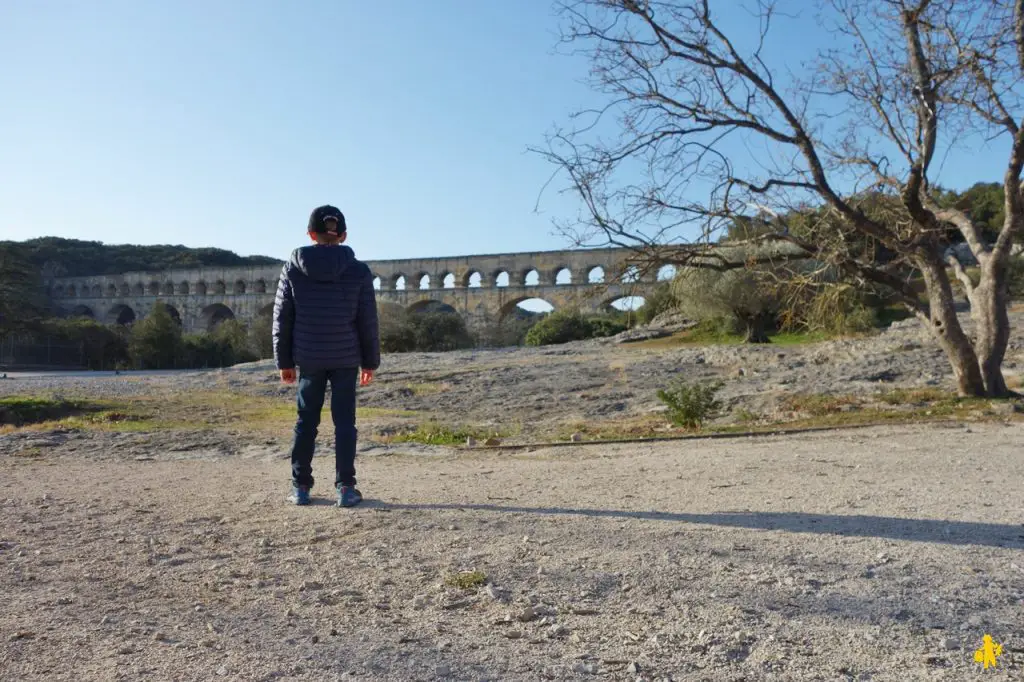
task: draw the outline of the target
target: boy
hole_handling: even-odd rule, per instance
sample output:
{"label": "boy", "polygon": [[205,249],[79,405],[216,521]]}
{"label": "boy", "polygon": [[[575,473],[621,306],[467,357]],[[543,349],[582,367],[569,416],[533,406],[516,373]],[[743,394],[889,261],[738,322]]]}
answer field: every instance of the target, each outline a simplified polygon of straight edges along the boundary
{"label": "boy", "polygon": [[338,208],[326,205],[315,209],[309,218],[308,233],[315,245],[295,249],[282,271],[275,300],[273,331],[274,356],[283,383],[294,384],[298,367],[297,418],[291,455],[292,475],[292,502],[302,506],[310,503],[310,490],[314,483],[311,464],[328,381],[332,388],[331,411],[335,429],[335,452],[337,505],[350,508],[362,501],[361,493],[357,490],[354,465],[357,435],[355,424],[357,374],[360,386],[369,385],[380,362],[378,319],[372,275],[368,267],[356,259],[351,248],[342,245],[347,235],[345,218]]}

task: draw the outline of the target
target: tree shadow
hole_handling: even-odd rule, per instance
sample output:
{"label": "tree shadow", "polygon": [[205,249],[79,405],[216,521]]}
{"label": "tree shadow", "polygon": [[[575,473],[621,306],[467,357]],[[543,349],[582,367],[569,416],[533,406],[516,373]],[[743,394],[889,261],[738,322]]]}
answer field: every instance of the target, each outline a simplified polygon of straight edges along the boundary
{"label": "tree shadow", "polygon": [[854,537],[867,537],[958,545],[1024,548],[1024,524],[1004,524],[932,519],[917,519],[868,515],[841,515],[798,512],[745,512],[679,513],[573,508],[508,506],[487,504],[381,504],[373,505],[379,510],[445,510],[588,517],[595,518],[618,518],[675,523],[702,524],[760,530],[783,530],[787,532],[825,534]]}

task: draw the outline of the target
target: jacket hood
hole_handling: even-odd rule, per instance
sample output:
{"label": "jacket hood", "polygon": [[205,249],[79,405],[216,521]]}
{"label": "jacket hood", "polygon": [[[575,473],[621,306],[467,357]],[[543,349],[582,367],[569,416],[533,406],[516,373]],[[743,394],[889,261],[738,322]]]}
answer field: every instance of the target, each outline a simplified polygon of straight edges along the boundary
{"label": "jacket hood", "polygon": [[289,262],[289,267],[298,270],[311,279],[318,281],[340,281],[342,275],[355,261],[354,251],[349,247],[344,245],[327,246],[317,245],[311,245],[297,249],[293,252]]}

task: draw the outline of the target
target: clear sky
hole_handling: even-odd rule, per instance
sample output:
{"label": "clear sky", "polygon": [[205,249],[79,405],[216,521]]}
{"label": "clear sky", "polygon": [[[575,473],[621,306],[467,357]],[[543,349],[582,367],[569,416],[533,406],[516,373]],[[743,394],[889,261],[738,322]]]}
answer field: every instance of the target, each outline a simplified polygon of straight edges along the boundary
{"label": "clear sky", "polygon": [[[292,0],[205,0],[72,2],[68,0],[0,0],[0,238],[17,240],[50,235],[118,243],[166,243],[216,247],[283,258],[305,240],[304,227],[312,207],[331,202],[347,213],[351,244],[363,260],[565,248],[570,245],[552,229],[552,218],[572,218],[576,202],[548,190],[535,213],[535,203],[553,168],[526,150],[581,105],[598,101],[583,83],[587,64],[555,51],[559,26],[550,0]],[[999,178],[1006,153],[966,155],[949,166],[943,181],[955,187]],[[808,21],[780,25],[778,49],[795,51],[814,47]]]}

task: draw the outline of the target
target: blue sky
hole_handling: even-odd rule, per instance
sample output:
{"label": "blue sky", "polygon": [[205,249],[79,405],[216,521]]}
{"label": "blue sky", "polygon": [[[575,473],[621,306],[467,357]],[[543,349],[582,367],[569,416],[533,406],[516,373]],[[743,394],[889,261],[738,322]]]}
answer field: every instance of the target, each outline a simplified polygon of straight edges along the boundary
{"label": "blue sky", "polygon": [[[282,257],[305,240],[304,224],[312,207],[327,202],[340,206],[349,219],[350,243],[362,259],[377,259],[567,248],[566,238],[555,234],[550,221],[575,215],[576,201],[550,190],[534,205],[553,168],[526,150],[581,105],[598,101],[583,83],[587,64],[555,51],[559,25],[550,0],[465,0],[352,2],[348,0],[177,0],[173,2],[6,0],[0,7],[0,238],[18,240],[49,235],[122,243],[179,243]],[[999,177],[1005,153],[971,154],[950,165],[944,180],[955,187]],[[777,43],[786,60],[813,46],[807,20],[780,25]]]}

